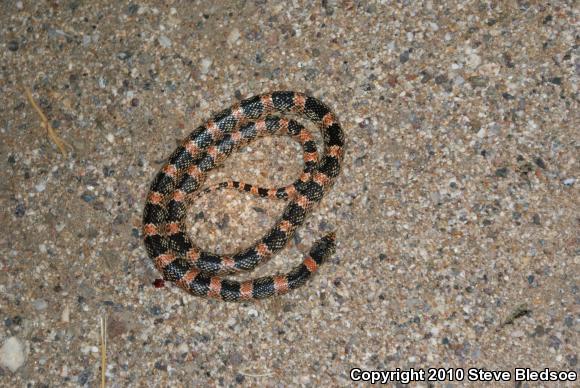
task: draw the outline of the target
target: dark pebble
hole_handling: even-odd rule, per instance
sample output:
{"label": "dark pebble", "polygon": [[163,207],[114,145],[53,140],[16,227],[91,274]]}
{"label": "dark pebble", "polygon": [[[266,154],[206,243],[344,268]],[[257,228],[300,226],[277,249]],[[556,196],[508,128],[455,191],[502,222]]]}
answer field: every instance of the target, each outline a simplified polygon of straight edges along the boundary
{"label": "dark pebble", "polygon": [[120,225],[127,223],[128,219],[126,214],[119,214],[115,217],[114,222],[115,224]]}
{"label": "dark pebble", "polygon": [[432,77],[428,72],[422,71],[424,72],[421,72],[422,77],[421,82],[422,83],[424,84],[428,82]]}
{"label": "dark pebble", "polygon": [[22,217],[25,215],[26,209],[24,203],[20,202],[21,203],[18,203],[15,209],[15,213],[16,217]]}
{"label": "dark pebble", "polygon": [[577,355],[573,354],[567,356],[569,366],[571,367],[575,367],[576,366],[578,362]]}
{"label": "dark pebble", "polygon": [[114,174],[115,170],[112,167],[108,166],[104,166],[103,169],[103,173],[105,177],[110,177]]}
{"label": "dark pebble", "polygon": [[166,371],[167,370],[167,366],[162,362],[160,361],[156,361],[154,365],[155,368],[162,371]]}
{"label": "dark pebble", "polygon": [[7,160],[9,164],[15,164],[16,162],[15,156],[11,154],[11,156],[10,154]]}
{"label": "dark pebble", "polygon": [[92,194],[86,193],[84,193],[81,197],[85,202],[90,203],[94,201],[95,199],[95,198]]}
{"label": "dark pebble", "polygon": [[537,166],[543,169],[547,168],[546,167],[546,166],[543,160],[539,157],[535,159],[535,162]]}
{"label": "dark pebble", "polygon": [[305,79],[309,81],[313,80],[317,77],[318,73],[318,71],[314,68],[310,68],[306,70],[306,72]]}
{"label": "dark pebble", "polygon": [[237,373],[235,378],[236,382],[236,383],[240,384],[244,383],[245,379],[245,376],[241,374]]}
{"label": "dark pebble", "polygon": [[117,54],[117,58],[121,60],[126,60],[132,57],[132,53],[128,52],[121,52]]}
{"label": "dark pebble", "polygon": [[127,12],[125,12],[129,15],[135,15],[137,12],[139,8],[138,4],[130,3],[127,8]]}
{"label": "dark pebble", "polygon": [[553,19],[552,15],[548,15],[544,18],[543,23],[544,24],[546,24],[553,20]]}
{"label": "dark pebble", "polygon": [[541,336],[545,335],[546,331],[544,327],[540,325],[537,325],[534,331],[534,336],[536,336],[541,337]]}
{"label": "dark pebble", "polygon": [[131,101],[131,106],[135,107],[139,106],[139,99],[137,98],[133,98]]}
{"label": "dark pebble", "polygon": [[495,171],[495,176],[504,178],[508,176],[507,175],[509,170],[507,167],[503,167],[498,169]]}
{"label": "dark pebble", "polygon": [[156,316],[161,314],[162,311],[160,307],[158,306],[153,306],[148,310],[152,313],[150,314],[156,315]]}
{"label": "dark pebble", "polygon": [[140,234],[139,229],[136,228],[132,228],[132,229],[131,233],[133,237],[138,238],[140,237]]}
{"label": "dark pebble", "polygon": [[410,56],[409,50],[405,50],[400,54],[399,59],[401,63],[405,63],[409,60]]}
{"label": "dark pebble", "polygon": [[532,220],[535,225],[541,225],[541,221],[540,216],[536,213],[532,216]]}
{"label": "dark pebble", "polygon": [[573,327],[574,323],[574,317],[571,315],[567,315],[564,320],[564,325],[567,327]]}
{"label": "dark pebble", "polygon": [[9,50],[14,52],[18,50],[19,46],[18,42],[14,40],[7,43],[9,44],[7,45]]}
{"label": "dark pebble", "polygon": [[78,377],[78,381],[77,381],[79,385],[85,385],[88,381],[91,376],[91,370],[87,369],[88,370],[84,370]]}
{"label": "dark pebble", "polygon": [[225,214],[223,218],[219,221],[218,221],[217,225],[219,229],[223,229],[227,227],[229,224],[230,218],[228,214]]}
{"label": "dark pebble", "polygon": [[561,85],[562,81],[562,78],[560,77],[552,77],[554,78],[550,78],[549,81],[550,83],[558,85]]}
{"label": "dark pebble", "polygon": [[551,335],[549,338],[549,346],[557,350],[558,349],[559,349],[562,343],[562,342],[559,338],[554,335]]}
{"label": "dark pebble", "polygon": [[514,100],[515,98],[514,96],[506,92],[507,93],[502,93],[502,97],[507,100]]}
{"label": "dark pebble", "polygon": [[530,284],[530,285],[534,283],[535,278],[534,275],[529,275],[527,278],[528,284]]}
{"label": "dark pebble", "polygon": [[439,75],[435,77],[435,83],[439,85],[440,85],[448,81],[448,79],[446,75]]}

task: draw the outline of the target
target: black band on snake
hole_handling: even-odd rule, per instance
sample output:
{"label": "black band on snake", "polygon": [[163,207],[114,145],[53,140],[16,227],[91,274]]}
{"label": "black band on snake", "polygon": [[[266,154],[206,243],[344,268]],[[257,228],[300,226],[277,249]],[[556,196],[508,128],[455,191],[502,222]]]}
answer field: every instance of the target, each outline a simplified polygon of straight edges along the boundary
{"label": "black band on snake", "polygon": [[[173,153],[152,182],[145,206],[143,218],[144,243],[149,255],[165,280],[172,281],[193,295],[229,301],[239,301],[265,298],[286,293],[302,285],[335,250],[335,235],[331,232],[315,242],[303,262],[286,273],[241,282],[220,277],[225,274],[251,270],[280,251],[293,236],[296,229],[302,225],[313,206],[320,202],[340,171],[343,156],[344,136],[337,118],[326,105],[314,98],[298,92],[278,91],[252,97],[216,114],[210,120],[193,131]],[[221,255],[201,250],[189,239],[185,225],[187,206],[202,194],[225,188],[235,189],[263,197],[288,201],[282,215],[266,235],[251,246],[231,255]],[[300,143],[303,149],[304,171],[293,184],[279,188],[264,188],[236,181],[223,182],[202,190],[207,173],[218,166],[237,149],[257,138],[276,134],[287,134]],[[320,156],[309,131],[297,122],[276,116],[272,114],[293,114],[310,120],[320,128],[323,136],[324,150]]]}

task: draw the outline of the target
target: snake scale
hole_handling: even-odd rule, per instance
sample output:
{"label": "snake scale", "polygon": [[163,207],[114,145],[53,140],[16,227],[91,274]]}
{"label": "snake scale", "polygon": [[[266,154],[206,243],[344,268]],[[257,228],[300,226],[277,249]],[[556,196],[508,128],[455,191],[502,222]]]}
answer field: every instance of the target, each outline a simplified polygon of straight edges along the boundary
{"label": "snake scale", "polygon": [[[340,173],[344,150],[344,135],[337,118],[327,106],[317,99],[299,92],[277,91],[248,98],[216,114],[212,118],[189,134],[172,154],[153,180],[147,197],[143,215],[143,233],[146,250],[165,280],[171,281],[193,295],[227,301],[239,301],[261,299],[286,293],[302,285],[335,250],[335,234],[330,233],[316,241],[302,262],[287,273],[241,281],[226,279],[222,275],[252,270],[259,264],[265,262],[282,249],[293,236],[296,229],[302,225],[314,205],[320,202],[334,180]],[[202,194],[225,188],[235,189],[262,197],[285,200],[287,204],[281,216],[265,235],[251,246],[231,255],[222,255],[202,250],[193,243],[187,234],[185,221],[188,206]],[[303,151],[304,168],[299,178],[288,186],[277,188],[263,188],[237,181],[224,182],[202,190],[202,186],[209,171],[219,166],[236,150],[259,137],[285,134],[300,143]],[[316,124],[322,132],[324,150],[320,155],[310,132],[296,121],[284,118],[285,113],[305,118]]]}

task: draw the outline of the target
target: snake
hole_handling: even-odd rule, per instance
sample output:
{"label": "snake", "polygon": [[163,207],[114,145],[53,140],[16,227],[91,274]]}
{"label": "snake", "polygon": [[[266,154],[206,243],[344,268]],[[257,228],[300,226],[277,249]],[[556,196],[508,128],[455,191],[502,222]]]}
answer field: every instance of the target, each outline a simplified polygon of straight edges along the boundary
{"label": "snake", "polygon": [[[340,173],[344,154],[345,136],[337,117],[330,108],[318,99],[300,92],[288,91],[273,91],[242,100],[215,114],[191,132],[171,154],[152,181],[144,206],[142,232],[145,248],[156,269],[162,274],[164,281],[170,281],[192,295],[229,302],[252,301],[285,294],[303,285],[336,251],[336,235],[332,231],[315,241],[303,261],[288,272],[241,281],[228,278],[223,276],[252,270],[258,265],[266,262],[283,249],[303,224],[315,205],[320,202]],[[223,189],[233,189],[260,197],[287,202],[281,215],[265,235],[251,245],[232,254],[219,254],[201,249],[188,235],[186,221],[188,207],[202,195]],[[223,165],[224,161],[236,151],[259,137],[285,135],[298,142],[302,149],[304,167],[298,178],[292,183],[284,187],[268,188],[233,180],[202,188],[209,172]],[[312,132],[289,116],[313,122],[322,133],[323,150],[319,153]]]}

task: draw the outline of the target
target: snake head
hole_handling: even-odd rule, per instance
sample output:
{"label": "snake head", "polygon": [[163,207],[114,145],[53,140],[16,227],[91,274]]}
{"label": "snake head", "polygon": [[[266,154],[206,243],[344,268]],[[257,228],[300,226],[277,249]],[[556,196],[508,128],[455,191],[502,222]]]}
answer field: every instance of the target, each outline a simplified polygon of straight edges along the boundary
{"label": "snake head", "polygon": [[312,247],[310,251],[310,256],[319,264],[327,260],[331,255],[335,253],[336,247],[335,237],[335,233],[331,232],[315,242]]}

